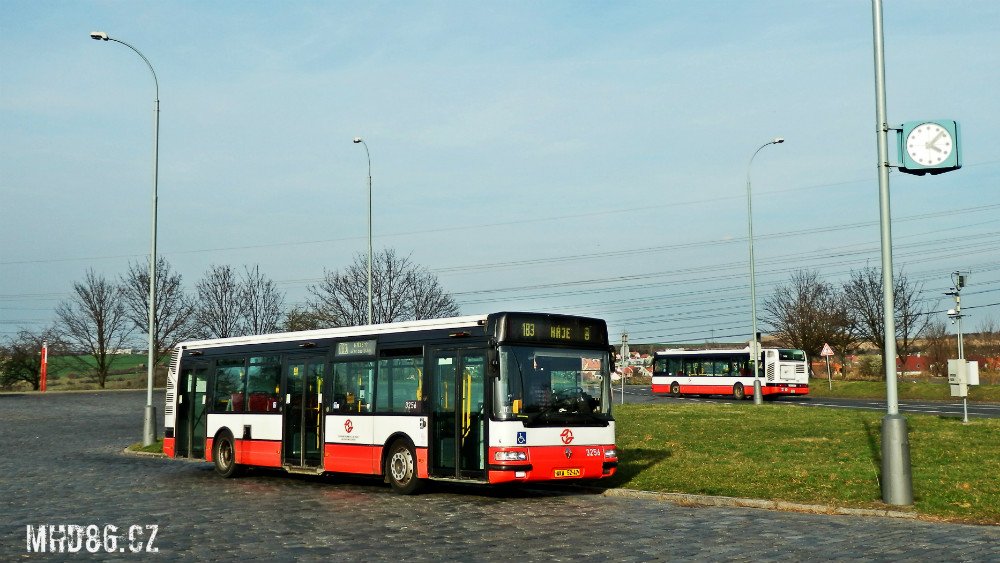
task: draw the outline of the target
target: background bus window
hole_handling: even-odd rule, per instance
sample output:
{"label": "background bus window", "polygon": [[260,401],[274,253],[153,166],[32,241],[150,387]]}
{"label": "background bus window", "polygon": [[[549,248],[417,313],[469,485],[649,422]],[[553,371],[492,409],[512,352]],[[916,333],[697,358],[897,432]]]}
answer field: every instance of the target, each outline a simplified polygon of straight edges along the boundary
{"label": "background bus window", "polygon": [[346,362],[334,364],[334,387],[332,401],[330,405],[330,412],[337,413],[366,413],[371,411],[371,390],[373,389],[374,361],[360,361],[358,362]]}
{"label": "background bus window", "polygon": [[250,364],[247,371],[247,397],[245,413],[259,413],[278,412],[278,394],[281,376],[281,370],[280,357],[275,356],[269,357],[250,357]]}
{"label": "background bus window", "polygon": [[245,386],[246,380],[245,373],[244,358],[237,359],[222,359],[217,361],[215,373],[215,383],[213,399],[213,412],[242,412],[244,403]]}
{"label": "background bus window", "polygon": [[417,413],[422,412],[422,372],[423,359],[421,355],[404,357],[384,358],[379,360],[377,375],[376,402],[376,412],[411,413]]}

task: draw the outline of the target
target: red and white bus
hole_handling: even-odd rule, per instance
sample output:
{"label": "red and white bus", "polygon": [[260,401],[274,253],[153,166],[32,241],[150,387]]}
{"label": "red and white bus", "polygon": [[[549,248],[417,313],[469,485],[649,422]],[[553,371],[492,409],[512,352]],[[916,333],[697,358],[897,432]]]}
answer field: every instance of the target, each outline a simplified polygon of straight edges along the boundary
{"label": "red and white bus", "polygon": [[[699,395],[730,395],[738,400],[753,395],[754,378],[750,358],[749,347],[740,349],[696,350],[670,350],[655,352],[653,361],[652,392],[678,396],[690,394]],[[758,368],[762,394],[765,398],[786,395],[806,395],[809,391],[809,366],[805,352],[797,349],[762,348]]]}
{"label": "red and white bus", "polygon": [[618,467],[610,385],[611,359],[606,323],[599,319],[538,313],[498,313],[486,315],[185,342],[173,350],[166,393],[164,451],[168,456],[212,460],[218,473],[226,478],[249,466],[282,468],[293,473],[346,473],[382,475],[397,493],[412,493],[425,478],[486,483],[595,479],[612,476]]}

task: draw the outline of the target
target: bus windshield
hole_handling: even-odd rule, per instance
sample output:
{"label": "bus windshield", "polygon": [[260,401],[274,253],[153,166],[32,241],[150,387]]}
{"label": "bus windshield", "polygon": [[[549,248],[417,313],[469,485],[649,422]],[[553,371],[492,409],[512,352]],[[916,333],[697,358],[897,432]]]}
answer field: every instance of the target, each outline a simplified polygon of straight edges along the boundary
{"label": "bus windshield", "polygon": [[527,419],[531,422],[551,422],[561,424],[579,423],[597,419],[602,421],[610,419],[610,385],[608,351],[559,349],[528,346],[501,346],[499,351],[500,359],[500,377],[495,383],[495,412],[498,419]]}

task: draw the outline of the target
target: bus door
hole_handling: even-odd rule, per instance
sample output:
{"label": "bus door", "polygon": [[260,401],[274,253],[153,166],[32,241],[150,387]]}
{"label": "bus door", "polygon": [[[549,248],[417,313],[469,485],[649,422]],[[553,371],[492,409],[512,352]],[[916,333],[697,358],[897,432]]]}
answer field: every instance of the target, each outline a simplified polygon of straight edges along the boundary
{"label": "bus door", "polygon": [[284,396],[282,464],[286,466],[297,467],[320,467],[322,462],[323,440],[323,428],[322,395],[324,391],[324,373],[325,359],[321,357],[310,357],[306,358],[290,358],[286,361],[282,379],[282,392]]}
{"label": "bus door", "polygon": [[486,357],[485,351],[476,349],[460,350],[439,350],[432,354],[430,437],[430,470],[432,475],[452,477],[482,477],[484,473],[486,416],[484,392]]}
{"label": "bus door", "polygon": [[205,457],[206,420],[206,396],[209,367],[205,362],[185,363],[180,372],[177,390],[177,403],[175,413],[175,445],[177,457],[188,457],[198,459]]}

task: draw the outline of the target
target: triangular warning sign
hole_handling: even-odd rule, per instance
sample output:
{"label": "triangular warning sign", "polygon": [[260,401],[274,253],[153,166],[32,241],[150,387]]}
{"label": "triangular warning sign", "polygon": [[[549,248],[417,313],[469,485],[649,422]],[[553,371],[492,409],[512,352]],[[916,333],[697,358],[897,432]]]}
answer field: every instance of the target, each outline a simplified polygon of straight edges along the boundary
{"label": "triangular warning sign", "polygon": [[832,356],[835,354],[834,353],[832,349],[829,345],[830,344],[825,343],[820,354],[822,356]]}

